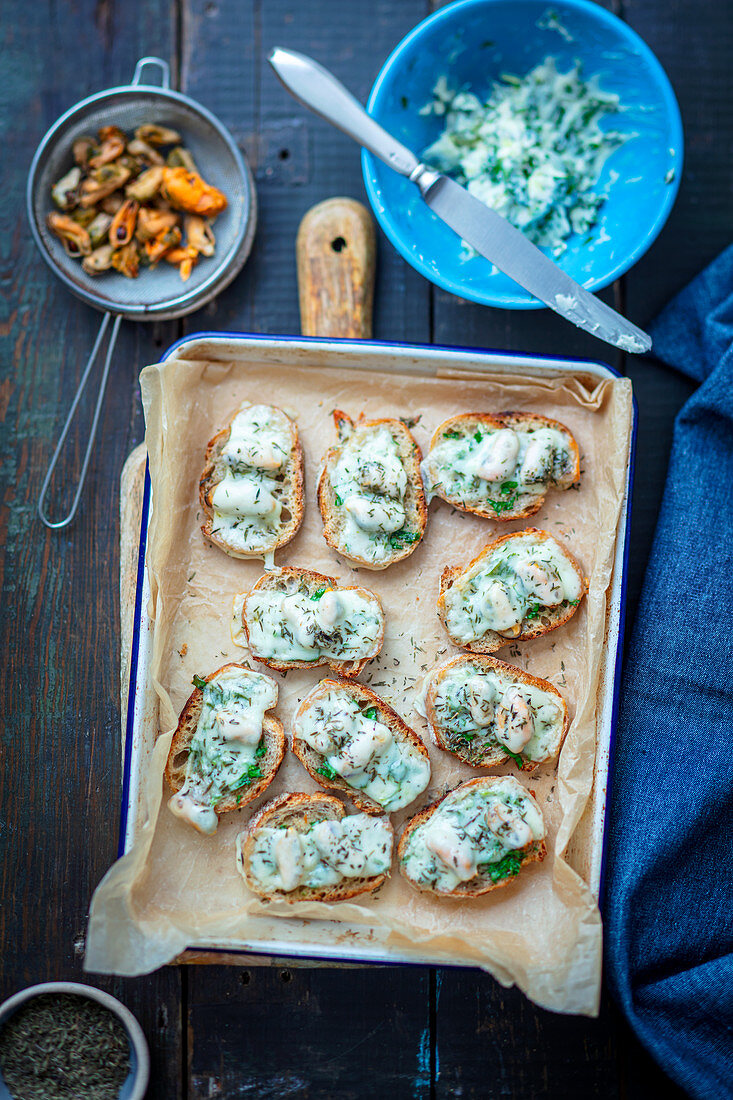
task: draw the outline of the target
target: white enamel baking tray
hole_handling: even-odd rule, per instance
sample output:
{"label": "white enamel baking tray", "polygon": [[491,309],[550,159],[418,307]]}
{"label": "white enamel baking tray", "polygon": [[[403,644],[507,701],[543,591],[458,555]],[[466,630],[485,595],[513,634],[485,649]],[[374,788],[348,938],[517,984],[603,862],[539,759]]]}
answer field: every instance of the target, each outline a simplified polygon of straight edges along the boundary
{"label": "white enamel baking tray", "polygon": [[[369,371],[435,376],[458,370],[480,375],[498,371],[520,375],[565,374],[600,379],[619,377],[614,370],[601,362],[441,347],[290,337],[203,333],[186,337],[167,350],[162,359],[225,361],[256,359],[262,364]],[[627,543],[636,430],[636,409],[634,405],[629,467],[617,534],[615,556],[609,593],[605,649],[598,689],[597,738],[594,784],[589,801],[565,857],[586,882],[597,900],[601,895],[603,865],[605,815],[618,697],[626,587]],[[252,916],[252,936],[246,941],[203,940],[189,946],[192,952],[223,952],[227,961],[247,962],[247,954],[326,959],[344,962],[451,964],[454,960],[437,952],[405,953],[389,943],[386,931],[335,922]],[[140,823],[140,785],[153,748],[157,699],[148,675],[153,626],[147,612],[151,593],[144,562],[150,506],[150,483],[146,472],[131,653],[129,694],[124,742],[124,759],[119,855],[126,853],[135,841]]]}

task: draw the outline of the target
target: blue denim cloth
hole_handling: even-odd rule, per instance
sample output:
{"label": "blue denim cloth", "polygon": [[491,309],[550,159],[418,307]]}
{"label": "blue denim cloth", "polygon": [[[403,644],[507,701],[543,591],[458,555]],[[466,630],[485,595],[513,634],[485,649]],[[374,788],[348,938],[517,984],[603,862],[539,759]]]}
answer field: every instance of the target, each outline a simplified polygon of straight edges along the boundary
{"label": "blue denim cloth", "polygon": [[696,1099],[717,1100],[733,1096],[733,245],[668,306],[652,327],[655,356],[703,383],[678,414],[663,502],[625,666],[615,750],[605,886],[606,972],[613,992],[642,1043],[681,1087]]}

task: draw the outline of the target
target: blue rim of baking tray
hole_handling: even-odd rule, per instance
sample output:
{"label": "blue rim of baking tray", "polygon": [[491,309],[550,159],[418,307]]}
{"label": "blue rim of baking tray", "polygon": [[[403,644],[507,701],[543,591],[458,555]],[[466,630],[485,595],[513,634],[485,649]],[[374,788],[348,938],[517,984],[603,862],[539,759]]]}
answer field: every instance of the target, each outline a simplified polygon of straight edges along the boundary
{"label": "blue rim of baking tray", "polygon": [[123,855],[129,808],[134,717],[134,708],[137,682],[143,587],[148,528],[148,518],[151,487],[148,461],[146,457],[137,568],[136,577],[136,590],[130,658],[122,785],[122,802],[120,820],[120,832],[118,844],[118,859]]}
{"label": "blue rim of baking tray", "polygon": [[[616,734],[620,695],[620,673],[623,659],[630,529],[638,418],[637,399],[632,396],[632,417],[623,558],[619,610],[619,625],[614,672],[613,700],[609,744],[609,768],[607,777],[598,902],[601,913],[605,890],[605,872],[608,840],[607,811],[611,793]],[[122,786],[118,858],[123,857],[128,816],[135,700],[142,607],[142,597],[151,486],[147,459],[146,461],[134,613],[131,648]],[[567,362],[591,363],[602,367],[618,378],[625,377],[608,363],[571,356],[555,356],[514,352],[496,349],[434,344],[423,345],[392,341],[377,341],[364,341],[371,346],[389,348],[428,347],[438,351],[462,351],[485,355],[511,356],[517,359],[538,359],[550,362],[562,358]],[[354,340],[290,335],[277,336],[239,332],[204,331],[187,335],[172,343],[160,358],[162,363],[180,347],[195,340],[243,338],[256,341],[307,342],[354,343]],[[350,961],[382,966],[409,966],[448,965],[408,961],[374,960],[354,956]],[[212,954],[233,955],[262,955],[262,949],[205,947],[196,949]],[[277,950],[277,957],[322,960],[331,956]]]}

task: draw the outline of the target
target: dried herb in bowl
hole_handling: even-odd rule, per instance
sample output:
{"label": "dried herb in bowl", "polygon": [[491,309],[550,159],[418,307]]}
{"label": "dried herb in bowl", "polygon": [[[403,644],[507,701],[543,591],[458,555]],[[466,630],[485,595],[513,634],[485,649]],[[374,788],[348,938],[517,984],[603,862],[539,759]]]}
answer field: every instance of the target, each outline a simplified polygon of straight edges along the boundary
{"label": "dried herb in bowl", "polygon": [[71,994],[47,993],[35,997],[20,1007],[0,1030],[0,1070],[7,1086],[15,1100],[115,1100],[130,1071],[130,1046],[124,1027],[114,1014],[94,1000]]}

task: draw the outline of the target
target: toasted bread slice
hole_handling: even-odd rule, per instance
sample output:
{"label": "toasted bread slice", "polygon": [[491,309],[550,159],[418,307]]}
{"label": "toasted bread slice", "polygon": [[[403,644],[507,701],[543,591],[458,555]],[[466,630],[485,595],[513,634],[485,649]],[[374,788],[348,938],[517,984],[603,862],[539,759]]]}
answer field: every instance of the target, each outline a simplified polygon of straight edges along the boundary
{"label": "toasted bread slice", "polygon": [[[418,813],[407,822],[399,842],[397,853],[400,873],[418,890],[456,898],[473,898],[509,884],[526,864],[544,859],[546,854],[544,821],[539,807],[531,793],[512,776],[490,777],[481,776],[462,784]],[[522,847],[510,846],[500,841],[488,824],[489,820],[501,829],[503,820],[489,817],[491,804],[496,800],[506,804],[510,798],[515,805],[508,807],[506,830],[516,829],[517,811],[520,819],[519,828],[531,838]],[[461,805],[466,818],[481,822],[480,836],[488,837],[488,844],[506,849],[499,860],[481,862],[481,847],[468,832],[461,838],[454,830],[463,825]],[[432,825],[431,846],[425,846],[426,832],[437,813],[441,819]],[[436,847],[445,854],[447,863],[435,851]],[[516,800],[521,800],[521,807],[516,805]]]}
{"label": "toasted bread slice", "polygon": [[[574,556],[548,533],[534,528],[527,528],[522,531],[502,536],[488,543],[468,565],[447,567],[442,573],[437,608],[440,619],[455,644],[476,653],[491,653],[515,641],[525,641],[550,632],[568,621],[575,613],[588,588],[588,582]],[[503,589],[495,595],[497,599],[504,595],[516,613],[515,620],[506,628],[492,629],[481,605],[497,581]],[[534,566],[546,576],[552,599],[562,594],[561,602],[550,603],[537,593],[543,586],[539,580],[532,589],[532,582],[521,577],[515,570]],[[498,570],[496,564],[501,560],[506,561]],[[482,584],[488,591],[481,592]]]}
{"label": "toasted bread slice", "polygon": [[[567,703],[551,683],[487,655],[470,655],[462,654],[439,665],[428,673],[425,685],[424,714],[436,745],[474,767],[494,767],[505,763],[510,759],[523,770],[528,771],[557,758],[568,730],[569,720]],[[499,727],[510,735],[503,738],[511,742],[513,732],[518,730],[521,743],[523,732],[532,731],[528,741],[511,749],[500,740],[497,731]],[[488,725],[479,725],[475,720],[476,713],[483,719],[492,719]],[[481,693],[482,683],[487,683],[486,697]]]}
{"label": "toasted bread slice", "polygon": [[[341,555],[367,568],[380,570],[406,558],[415,550],[423,536],[427,520],[427,508],[420,469],[421,451],[409,430],[400,420],[388,418],[371,420],[360,417],[355,424],[343,411],[335,410],[333,414],[339,438],[338,444],[327,451],[318,485],[318,500],[324,524],[324,539]],[[392,476],[395,461],[399,463],[405,475],[404,492],[397,483],[398,478]],[[386,438],[382,433],[390,437],[389,452],[383,451],[381,456],[375,442]]]}
{"label": "toasted bread slice", "polygon": [[[569,429],[561,423],[538,414],[519,412],[503,412],[498,414],[467,413],[454,416],[441,423],[432,437],[429,452],[422,469],[429,496],[438,496],[458,509],[500,522],[530,517],[541,508],[549,488],[568,489],[580,480],[580,465],[578,445]],[[503,461],[488,454],[489,439],[501,431],[509,449]],[[488,477],[477,472],[483,468],[492,475]],[[506,438],[510,430],[515,438]]]}
{"label": "toasted bread slice", "polygon": [[[292,748],[312,778],[324,788],[336,790],[344,794],[360,809],[369,814],[380,814],[401,808],[414,800],[427,786],[430,776],[429,754],[421,739],[403,720],[400,716],[372,691],[363,685],[345,680],[324,679],[303,700],[294,718]],[[327,729],[327,718],[338,711],[346,717],[358,711],[364,714],[365,721],[375,720],[388,728],[393,743],[397,745],[401,756],[409,765],[410,782],[397,783],[394,795],[380,802],[364,790],[355,787],[330,766],[327,759],[329,752],[321,753],[304,739],[304,725],[312,723],[316,732]],[[344,750],[356,738],[349,737],[339,751]],[[360,719],[356,718],[354,728],[355,734],[359,732]]]}
{"label": "toasted bread slice", "polygon": [[[206,517],[201,529],[207,539],[231,556],[239,558],[263,557],[291,541],[300,526],[304,512],[304,487],[303,454],[296,425],[283,411],[275,406],[254,405],[245,401],[228,422],[209,442],[199,488],[200,502]],[[276,439],[275,448],[258,457],[256,448],[244,454],[245,461],[238,461],[236,454],[227,455],[226,450],[237,424],[242,422],[240,416],[251,417],[251,410],[263,410],[262,423],[248,429],[250,438],[256,438],[258,431],[263,440],[267,431]],[[224,512],[219,511],[215,497],[217,488],[225,479],[240,496],[240,504],[234,504]],[[272,499],[274,509],[268,514],[262,511],[262,501]],[[242,490],[250,486],[249,499],[242,502]],[[273,461],[283,460],[282,465],[273,467]]]}
{"label": "toasted bread slice", "polygon": [[[389,871],[367,877],[343,877],[339,883],[318,887],[300,885],[289,891],[282,889],[268,889],[253,872],[253,860],[258,834],[263,828],[292,829],[304,835],[315,824],[322,821],[341,821],[346,815],[345,805],[336,797],[321,793],[288,793],[269,801],[252,817],[245,830],[237,838],[237,866],[249,889],[257,895],[268,898],[280,898],[292,902],[310,900],[328,902],[342,901],[377,890],[389,875]],[[388,818],[382,818],[383,823],[390,836],[390,858],[393,844],[393,830]]]}
{"label": "toasted bread slice", "polygon": [[[242,623],[250,650],[256,660],[278,671],[296,668],[313,668],[326,665],[341,675],[354,678],[380,651],[384,640],[385,620],[381,602],[376,594],[360,586],[340,586],[335,578],[302,568],[286,567],[262,576],[246,596],[242,605]],[[275,616],[265,616],[263,609],[281,604],[281,597],[293,597],[292,615],[289,619],[279,611]],[[314,656],[309,659],[287,658],[288,645],[293,653],[313,649]],[[321,610],[331,613],[329,628],[324,624]],[[270,631],[262,631],[262,621],[269,621]],[[322,601],[325,597],[330,603],[324,608]],[[299,632],[303,644],[297,640]]]}
{"label": "toasted bread slice", "polygon": [[[191,748],[204,708],[204,686],[225,674],[235,677],[239,673],[245,674],[250,684],[264,680],[271,696],[265,700],[265,710],[270,709],[277,701],[277,684],[269,678],[235,663],[230,663],[209,674],[193,691],[182,710],[169,752],[165,770],[166,779],[175,796],[184,790],[188,779],[198,797],[189,798],[185,793],[179,806],[171,805],[173,812],[189,821],[198,830],[207,834],[215,832],[218,815],[244,806],[260,796],[272,782],[283,760],[285,749],[285,737],[282,723],[276,718],[265,713],[262,718],[262,731],[253,762],[245,766],[248,774],[244,782],[234,788],[225,787],[220,793],[214,785],[205,790],[205,779],[197,789],[195,771],[188,769]],[[212,714],[217,712],[215,703]],[[197,814],[197,808],[205,812]]]}

